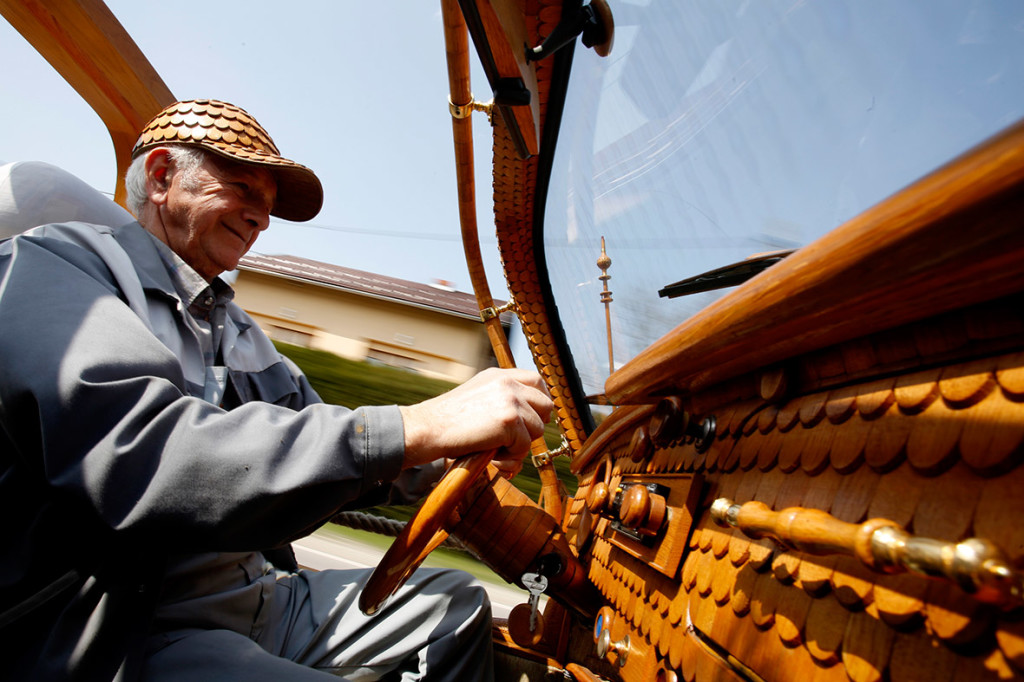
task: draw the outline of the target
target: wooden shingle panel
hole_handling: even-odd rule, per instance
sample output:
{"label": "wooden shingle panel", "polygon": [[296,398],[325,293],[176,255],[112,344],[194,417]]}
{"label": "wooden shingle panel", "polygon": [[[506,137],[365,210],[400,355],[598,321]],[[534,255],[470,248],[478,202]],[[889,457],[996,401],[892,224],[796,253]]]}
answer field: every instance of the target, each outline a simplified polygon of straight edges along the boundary
{"label": "wooden shingle panel", "polygon": [[1024,351],[1000,357],[996,364],[996,378],[1005,395],[1009,398],[1015,400],[1024,399]]}
{"label": "wooden shingle panel", "polygon": [[[887,471],[900,464],[905,455],[906,444],[912,430],[912,422],[902,417],[898,409],[892,409],[884,412],[878,417],[868,422],[866,426],[867,434],[865,445],[865,457],[871,467],[877,471]],[[894,391],[891,395],[895,396]]]}
{"label": "wooden shingle panel", "polygon": [[1003,620],[999,622],[995,635],[1000,651],[1018,675],[1024,674],[1024,620],[1017,619],[1013,620]]}
{"label": "wooden shingle panel", "polygon": [[836,558],[835,566],[831,578],[832,589],[836,599],[846,607],[851,610],[859,611],[873,602],[875,581],[877,576],[856,558],[848,556],[841,556]]}
{"label": "wooden shingle panel", "polygon": [[926,474],[936,474],[949,467],[956,455],[955,449],[964,427],[963,421],[959,419],[950,419],[950,409],[943,402],[938,400],[930,403],[914,420],[905,420],[915,425],[906,442],[906,458],[916,470]]}
{"label": "wooden shingle panel", "polygon": [[916,534],[926,537],[955,542],[967,537],[980,491],[983,489],[984,480],[964,465],[959,464],[950,471],[929,481],[923,488],[919,503],[915,513],[912,525]]}
{"label": "wooden shingle panel", "polygon": [[854,682],[882,682],[885,669],[887,668],[896,633],[888,627],[879,627],[875,616],[866,610],[851,614],[847,622],[842,645],[842,658],[848,677]]}
{"label": "wooden shingle panel", "polygon": [[1015,456],[1019,454],[1024,436],[1024,430],[1021,426],[1021,421],[1024,417],[1024,403],[1007,400],[1001,393],[996,392],[987,396],[984,400],[965,409],[963,419],[963,432],[959,445],[963,461],[974,470],[982,474],[989,475],[1005,471],[1015,463]]}
{"label": "wooden shingle panel", "polygon": [[936,637],[949,645],[964,646],[973,644],[990,632],[995,620],[995,612],[994,607],[984,604],[965,594],[957,587],[943,582],[929,582],[925,602],[925,627],[928,633]]}
{"label": "wooden shingle panel", "polygon": [[991,393],[997,383],[993,374],[995,362],[992,358],[984,358],[964,365],[949,367],[943,370],[939,380],[939,389],[944,401],[949,405],[957,408],[968,407],[979,402]]}
{"label": "wooden shingle panel", "polygon": [[807,616],[805,627],[805,641],[807,649],[813,658],[825,666],[832,666],[840,661],[841,644],[845,631],[845,625],[849,618],[851,612],[830,596],[812,600]]}
{"label": "wooden shingle panel", "polygon": [[858,394],[857,405],[858,412],[865,419],[874,419],[884,414],[895,401],[894,387],[896,382],[896,378],[888,378],[874,381],[862,387]]}
{"label": "wooden shingle panel", "polygon": [[884,518],[892,521],[903,528],[909,526],[920,500],[924,486],[928,485],[928,479],[917,472],[908,464],[904,464],[881,478],[867,512],[867,518]]}
{"label": "wooden shingle panel", "polygon": [[873,592],[875,606],[881,620],[891,627],[906,629],[920,625],[923,619],[924,601],[927,595],[928,582],[919,576],[908,574],[878,576]]}
{"label": "wooden shingle panel", "polygon": [[935,682],[947,682],[953,679],[956,667],[956,655],[947,647],[931,637],[922,637],[915,633],[897,633],[894,639],[889,666],[890,675],[893,679],[920,680],[927,680]]}
{"label": "wooden shingle panel", "polygon": [[972,521],[973,533],[977,536],[989,539],[1003,550],[1016,565],[1020,565],[1024,557],[1024,524],[1017,521],[1024,518],[1024,467],[1019,466],[1005,475],[997,478],[986,479],[979,493],[979,498]]}
{"label": "wooden shingle panel", "polygon": [[898,378],[893,389],[897,404],[904,413],[915,413],[923,410],[939,398],[938,379],[942,372],[940,368],[915,373]]}

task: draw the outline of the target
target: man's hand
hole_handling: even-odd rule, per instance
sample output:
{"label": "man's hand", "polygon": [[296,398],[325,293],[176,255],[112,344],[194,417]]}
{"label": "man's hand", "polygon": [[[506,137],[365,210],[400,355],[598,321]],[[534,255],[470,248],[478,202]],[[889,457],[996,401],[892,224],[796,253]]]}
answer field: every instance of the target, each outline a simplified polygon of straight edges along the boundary
{"label": "man's hand", "polygon": [[495,463],[500,469],[513,473],[517,471],[533,440],[541,436],[554,406],[542,378],[535,372],[516,369],[488,369],[447,393],[415,405],[401,407],[405,437],[405,467],[415,466],[441,458],[455,458],[497,448]]}

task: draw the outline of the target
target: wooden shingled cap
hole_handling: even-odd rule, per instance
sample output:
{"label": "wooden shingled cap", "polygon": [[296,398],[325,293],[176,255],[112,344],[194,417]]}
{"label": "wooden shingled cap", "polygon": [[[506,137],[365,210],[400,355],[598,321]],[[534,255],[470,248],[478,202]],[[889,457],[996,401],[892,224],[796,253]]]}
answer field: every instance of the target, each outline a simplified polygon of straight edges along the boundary
{"label": "wooden shingled cap", "polygon": [[133,159],[144,151],[166,144],[181,144],[196,145],[229,159],[265,167],[273,174],[277,183],[277,198],[271,214],[287,220],[298,221],[311,220],[322,207],[323,193],[320,181],[309,168],[281,156],[279,150],[266,130],[246,111],[235,105],[215,100],[200,99],[177,102],[165,108],[146,124],[132,151]]}

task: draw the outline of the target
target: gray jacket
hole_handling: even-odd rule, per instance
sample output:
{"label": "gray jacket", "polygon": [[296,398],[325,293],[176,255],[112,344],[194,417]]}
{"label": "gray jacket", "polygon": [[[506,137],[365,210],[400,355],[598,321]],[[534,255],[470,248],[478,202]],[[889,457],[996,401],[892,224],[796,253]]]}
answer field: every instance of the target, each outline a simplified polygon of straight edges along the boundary
{"label": "gray jacket", "polygon": [[0,639],[11,654],[0,661],[0,674],[36,679],[111,679],[119,668],[131,677],[130,651],[137,650],[158,595],[165,555],[209,551],[246,551],[282,545],[311,531],[349,502],[382,500],[401,469],[404,445],[400,413],[396,407],[346,408],[322,404],[299,371],[283,358],[240,307],[229,302],[222,346],[228,379],[221,406],[202,400],[204,361],[198,340],[186,321],[188,302],[181,301],[151,237],[136,222],[116,229],[76,223],[45,226],[0,244],[0,526]]}

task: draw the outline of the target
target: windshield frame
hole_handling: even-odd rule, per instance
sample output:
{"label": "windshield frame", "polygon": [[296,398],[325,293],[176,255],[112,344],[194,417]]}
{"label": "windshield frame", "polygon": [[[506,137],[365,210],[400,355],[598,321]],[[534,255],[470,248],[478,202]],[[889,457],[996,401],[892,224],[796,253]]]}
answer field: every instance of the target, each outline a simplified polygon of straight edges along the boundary
{"label": "windshield frame", "polygon": [[[584,391],[554,298],[543,243],[545,212],[554,158],[562,123],[565,102],[576,50],[573,40],[545,60],[551,65],[546,104],[537,155],[527,160],[523,152],[522,138],[509,107],[496,98],[492,120],[494,124],[495,166],[500,137],[505,133],[511,138],[521,159],[536,163],[535,185],[530,200],[530,254],[534,260],[536,283],[543,303],[546,335],[555,348],[553,353],[541,351],[527,333],[527,341],[534,361],[543,374],[544,364],[556,363],[570,395],[568,400],[561,400],[556,391],[555,399],[561,410],[569,410],[568,421],[574,423],[578,429],[563,429],[569,436],[570,447],[576,448],[595,429],[595,421],[588,404],[593,401]],[[499,92],[501,85],[488,35],[475,4],[472,0],[459,0],[468,30],[492,92]],[[514,280],[507,271],[511,257],[524,249],[503,235],[499,219],[497,237],[511,297],[519,303]],[[570,0],[562,4],[561,15],[562,20],[577,13],[582,5],[581,0]],[[520,309],[520,321],[524,322],[524,312]],[[495,193],[496,206],[500,200]],[[579,428],[583,433],[574,434]]]}

